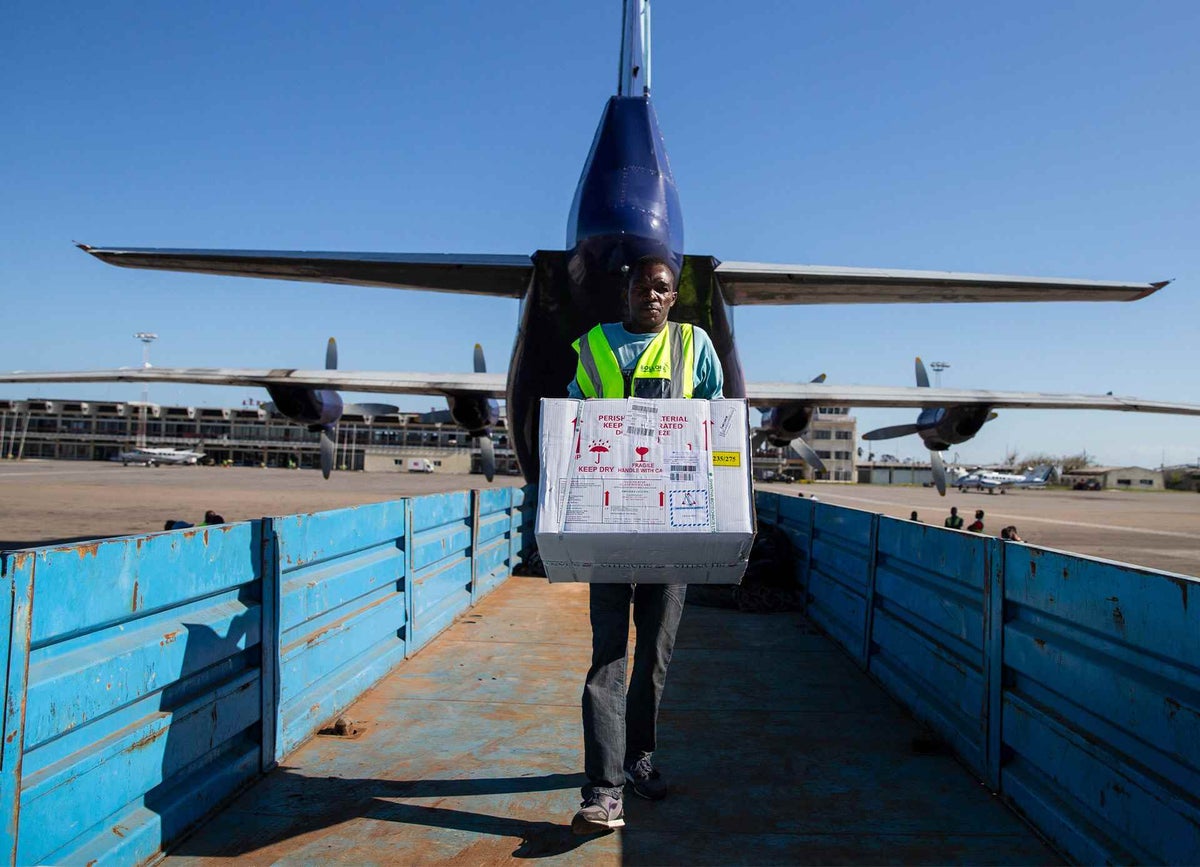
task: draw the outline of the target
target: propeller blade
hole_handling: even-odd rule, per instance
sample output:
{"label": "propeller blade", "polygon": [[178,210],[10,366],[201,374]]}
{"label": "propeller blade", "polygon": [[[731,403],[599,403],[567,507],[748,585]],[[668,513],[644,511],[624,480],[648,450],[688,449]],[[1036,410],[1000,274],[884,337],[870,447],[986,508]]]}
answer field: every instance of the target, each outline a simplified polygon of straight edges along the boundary
{"label": "propeller blade", "polygon": [[873,430],[862,435],[862,440],[878,440],[895,438],[918,433],[924,428],[916,423],[911,423],[886,427]]}
{"label": "propeller blade", "polygon": [[758,430],[754,432],[752,439],[752,452],[758,452],[767,439],[767,435],[763,430]]}
{"label": "propeller blade", "polygon": [[990,421],[994,420],[998,417],[998,413],[994,412],[990,412],[987,417],[986,421]]}
{"label": "propeller blade", "polygon": [[327,344],[325,366],[327,370],[336,370],[338,365],[337,350],[337,346],[335,338],[330,337]]}
{"label": "propeller blade", "polygon": [[474,371],[477,373],[486,373],[486,365],[484,357],[484,353],[481,344],[476,343],[474,347]]}
{"label": "propeller blade", "polygon": [[489,434],[477,438],[480,449],[482,470],[488,482],[492,482],[495,474],[495,462],[494,445]]}
{"label": "propeller blade", "polygon": [[940,495],[944,497],[946,493],[946,471],[940,453],[936,451],[930,451],[931,464],[935,485]]}
{"label": "propeller blade", "polygon": [[916,383],[918,387],[929,387],[930,383],[926,369],[920,357],[916,357],[915,362]]}
{"label": "propeller blade", "polygon": [[336,447],[335,441],[330,430],[322,428],[321,433],[320,452],[321,464],[321,470],[324,478],[328,479],[334,466]]}
{"label": "propeller blade", "polygon": [[274,402],[266,402],[259,405],[259,408],[265,411],[270,414],[274,414],[279,413]]}
{"label": "propeller blade", "polygon": [[826,379],[826,374],[822,373],[816,377],[811,380],[812,383],[823,383]]}
{"label": "propeller blade", "polygon": [[796,450],[809,465],[821,471],[825,471],[826,468],[822,460],[812,448],[803,439],[799,437],[791,441],[791,447]]}
{"label": "propeller blade", "polygon": [[394,414],[399,412],[399,408],[395,405],[380,403],[355,403],[353,404],[345,404],[343,408],[343,414],[359,414],[371,418]]}

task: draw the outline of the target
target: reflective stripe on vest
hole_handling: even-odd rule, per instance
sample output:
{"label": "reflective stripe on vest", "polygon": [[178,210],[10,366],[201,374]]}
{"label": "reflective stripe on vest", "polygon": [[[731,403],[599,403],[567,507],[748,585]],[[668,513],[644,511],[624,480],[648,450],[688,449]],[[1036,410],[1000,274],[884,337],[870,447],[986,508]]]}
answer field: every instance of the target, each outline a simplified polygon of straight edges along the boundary
{"label": "reflective stripe on vest", "polygon": [[576,381],[584,398],[621,398],[631,396],[651,398],[691,398],[694,390],[695,368],[694,333],[692,325],[668,322],[667,327],[657,334],[637,360],[632,372],[630,389],[620,368],[619,362],[600,324],[572,344],[579,354]]}

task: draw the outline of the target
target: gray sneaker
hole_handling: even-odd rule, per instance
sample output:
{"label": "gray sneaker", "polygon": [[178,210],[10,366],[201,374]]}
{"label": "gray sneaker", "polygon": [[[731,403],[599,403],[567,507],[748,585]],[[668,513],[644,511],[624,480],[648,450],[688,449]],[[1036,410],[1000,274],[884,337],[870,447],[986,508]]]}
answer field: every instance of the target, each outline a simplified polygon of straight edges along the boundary
{"label": "gray sneaker", "polygon": [[658,771],[653,768],[650,755],[645,755],[636,761],[625,766],[625,776],[627,783],[631,785],[636,795],[651,800],[662,800],[668,795],[668,785],[662,780]]}
{"label": "gray sneaker", "polygon": [[602,793],[594,793],[587,796],[574,816],[571,823],[572,832],[577,835],[591,835],[624,826],[622,798]]}

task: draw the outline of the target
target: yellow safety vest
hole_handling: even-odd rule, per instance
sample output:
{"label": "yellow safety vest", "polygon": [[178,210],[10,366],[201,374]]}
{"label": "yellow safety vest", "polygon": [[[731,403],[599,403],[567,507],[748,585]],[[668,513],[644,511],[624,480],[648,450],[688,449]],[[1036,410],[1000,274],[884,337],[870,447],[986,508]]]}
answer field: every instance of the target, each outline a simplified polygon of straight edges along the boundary
{"label": "yellow safety vest", "polygon": [[695,357],[692,325],[668,322],[666,327],[652,340],[638,359],[629,378],[625,376],[600,324],[572,344],[579,356],[576,375],[578,387],[585,398],[623,398],[627,397],[662,398],[692,398],[695,381]]}

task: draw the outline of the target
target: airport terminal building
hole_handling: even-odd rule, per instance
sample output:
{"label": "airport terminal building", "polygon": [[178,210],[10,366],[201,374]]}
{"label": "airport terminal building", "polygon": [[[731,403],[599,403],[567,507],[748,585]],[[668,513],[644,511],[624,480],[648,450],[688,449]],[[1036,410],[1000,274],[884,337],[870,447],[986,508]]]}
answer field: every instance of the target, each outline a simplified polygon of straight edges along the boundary
{"label": "airport terminal building", "polygon": [[[76,460],[114,460],[137,445],[204,451],[206,463],[246,466],[319,468],[319,434],[256,405],[220,408],[163,405],[152,403],[31,398],[22,400],[0,399],[0,458],[30,458]],[[372,418],[347,412],[335,430],[337,469],[403,473],[427,460],[434,471],[480,472],[479,449],[444,409],[427,413],[396,413]],[[757,463],[808,480],[851,482],[856,481],[856,421],[845,408],[821,408],[815,411],[808,435],[812,446],[827,466],[824,472],[811,468],[792,450],[771,449],[756,456]],[[502,417],[494,432],[497,473],[518,475],[518,464],[508,441],[506,422]]]}
{"label": "airport terminal building", "polygon": [[[203,451],[207,462],[230,465],[309,468],[320,467],[319,434],[257,406],[222,408],[171,406],[140,402],[82,401],[32,398],[25,400],[0,400],[0,458],[32,458],[86,460],[114,460],[137,444]],[[400,413],[376,417],[344,414],[336,430],[336,469],[407,472],[414,462],[429,461],[435,471],[479,472],[479,455],[466,432],[437,413]],[[515,454],[510,447],[503,418],[494,433],[497,471],[502,474],[517,474]]]}

